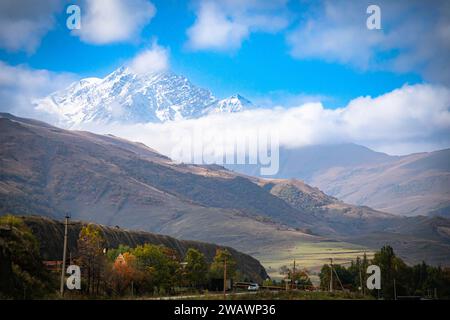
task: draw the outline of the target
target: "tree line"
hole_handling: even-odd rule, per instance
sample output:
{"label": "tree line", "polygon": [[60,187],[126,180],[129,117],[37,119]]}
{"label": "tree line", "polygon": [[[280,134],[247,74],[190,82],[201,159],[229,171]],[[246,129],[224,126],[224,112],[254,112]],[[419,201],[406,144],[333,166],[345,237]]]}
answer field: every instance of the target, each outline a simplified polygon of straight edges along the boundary
{"label": "tree line", "polygon": [[92,295],[99,295],[104,294],[108,296],[137,295],[155,295],[174,294],[176,288],[183,288],[197,291],[205,289],[212,279],[223,279],[225,260],[227,278],[232,279],[239,275],[236,268],[236,262],[228,250],[218,248],[212,262],[208,263],[204,254],[193,248],[189,248],[183,258],[174,250],[165,246],[146,243],[132,248],[126,245],[120,245],[116,248],[105,250],[105,242],[101,230],[96,226],[91,224],[82,228],[78,241],[78,256],[75,262],[79,265],[82,271],[82,289],[85,294]]}
{"label": "tree line", "polygon": [[[363,293],[371,295],[376,298],[391,299],[406,297],[416,297],[429,298],[450,299],[450,268],[443,268],[439,266],[430,266],[424,262],[409,267],[402,259],[395,254],[392,246],[383,246],[381,250],[375,253],[373,259],[369,260],[366,255],[351,262],[351,264],[347,267],[337,264],[332,265],[333,271],[333,288],[339,290],[360,291]],[[366,285],[367,277],[366,270],[369,265],[376,265],[380,267],[381,271],[381,290],[367,290]],[[320,286],[322,290],[329,290],[330,286],[331,270],[330,264],[324,264],[319,274],[320,280]]]}

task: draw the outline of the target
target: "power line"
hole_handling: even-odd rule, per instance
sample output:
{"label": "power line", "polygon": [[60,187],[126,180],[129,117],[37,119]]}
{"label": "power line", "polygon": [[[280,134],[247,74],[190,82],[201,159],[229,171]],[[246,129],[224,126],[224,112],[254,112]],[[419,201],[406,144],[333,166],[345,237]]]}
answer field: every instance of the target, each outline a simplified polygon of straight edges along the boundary
{"label": "power line", "polygon": [[334,273],[335,273],[338,280],[343,291],[344,291],[344,288],[340,279],[336,271],[336,270],[333,269]]}

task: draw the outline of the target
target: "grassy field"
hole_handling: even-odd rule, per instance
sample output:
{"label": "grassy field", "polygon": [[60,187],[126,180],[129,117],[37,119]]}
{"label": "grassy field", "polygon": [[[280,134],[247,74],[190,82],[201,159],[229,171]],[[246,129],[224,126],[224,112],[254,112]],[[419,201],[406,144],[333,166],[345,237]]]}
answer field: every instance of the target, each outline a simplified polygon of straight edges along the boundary
{"label": "grassy field", "polygon": [[351,260],[355,260],[358,256],[362,257],[365,251],[369,259],[373,256],[373,252],[366,248],[356,245],[343,242],[327,241],[322,242],[306,242],[300,243],[290,248],[270,251],[254,256],[261,262],[272,279],[281,279],[282,277],[279,273],[279,268],[284,265],[292,267],[295,258],[297,268],[307,268],[314,285],[318,285],[318,274],[323,264],[329,263],[331,257],[334,264],[349,264]]}

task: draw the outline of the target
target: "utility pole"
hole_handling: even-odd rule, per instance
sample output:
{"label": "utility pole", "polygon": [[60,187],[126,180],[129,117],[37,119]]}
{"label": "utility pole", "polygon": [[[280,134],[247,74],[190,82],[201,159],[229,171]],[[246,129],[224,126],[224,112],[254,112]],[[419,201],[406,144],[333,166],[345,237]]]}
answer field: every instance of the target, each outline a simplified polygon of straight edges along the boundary
{"label": "utility pole", "polygon": [[396,284],[396,280],[395,278],[397,271],[397,264],[394,264],[394,270],[393,285],[394,289],[393,287],[394,291],[394,300],[397,300]]}
{"label": "utility pole", "polygon": [[330,258],[330,292],[333,292],[333,260],[334,259]]}
{"label": "utility pole", "polygon": [[295,275],[296,269],[296,262],[294,258],[293,271],[293,273],[291,279],[292,277],[291,281],[291,285],[293,290],[294,284]]}
{"label": "utility pole", "polygon": [[396,281],[394,277],[393,281],[394,289],[394,300],[397,300],[396,285]]}
{"label": "utility pole", "polygon": [[226,299],[226,291],[227,275],[227,264],[226,257],[225,255],[224,264],[224,282],[223,289],[224,299]]}
{"label": "utility pole", "polygon": [[61,274],[60,293],[60,294],[62,298],[64,294],[64,290],[65,270],[66,257],[67,249],[67,242],[68,224],[69,216],[70,215],[66,214],[65,219],[65,225],[64,238],[63,257]]}
{"label": "utility pole", "polygon": [[359,272],[360,284],[362,293],[364,296],[364,288],[362,279],[361,266],[360,264],[359,267]]}

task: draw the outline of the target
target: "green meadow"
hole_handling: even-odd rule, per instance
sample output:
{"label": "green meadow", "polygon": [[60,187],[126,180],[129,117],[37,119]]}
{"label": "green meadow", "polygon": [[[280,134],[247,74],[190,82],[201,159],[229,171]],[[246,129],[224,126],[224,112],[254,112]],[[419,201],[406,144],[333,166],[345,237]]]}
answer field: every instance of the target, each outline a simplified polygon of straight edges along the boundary
{"label": "green meadow", "polygon": [[279,272],[280,267],[285,265],[292,267],[295,259],[296,264],[296,268],[306,268],[314,284],[318,284],[318,274],[322,266],[330,263],[330,258],[332,258],[334,264],[340,264],[348,266],[352,260],[355,260],[358,256],[361,257],[366,253],[369,259],[374,255],[371,250],[364,247],[344,242],[332,241],[324,241],[322,242],[307,242],[299,243],[289,248],[265,252],[264,254],[256,254],[255,256],[263,265],[272,279],[282,280],[283,276]]}

